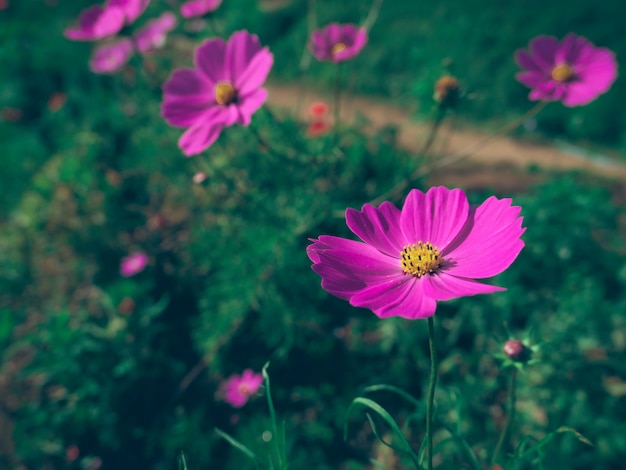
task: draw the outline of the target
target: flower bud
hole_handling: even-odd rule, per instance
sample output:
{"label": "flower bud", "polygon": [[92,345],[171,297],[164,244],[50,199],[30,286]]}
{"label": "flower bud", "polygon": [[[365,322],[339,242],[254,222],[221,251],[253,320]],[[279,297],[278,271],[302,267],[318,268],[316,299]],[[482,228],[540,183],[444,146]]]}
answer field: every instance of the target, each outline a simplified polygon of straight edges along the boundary
{"label": "flower bud", "polygon": [[532,354],[532,350],[523,344],[523,342],[519,340],[509,340],[504,343],[503,350],[504,354],[511,359],[516,362],[527,362],[530,358]]}
{"label": "flower bud", "polygon": [[437,101],[442,108],[455,108],[458,104],[460,97],[460,85],[458,79],[449,75],[445,75],[438,80],[435,85],[435,89],[433,99]]}

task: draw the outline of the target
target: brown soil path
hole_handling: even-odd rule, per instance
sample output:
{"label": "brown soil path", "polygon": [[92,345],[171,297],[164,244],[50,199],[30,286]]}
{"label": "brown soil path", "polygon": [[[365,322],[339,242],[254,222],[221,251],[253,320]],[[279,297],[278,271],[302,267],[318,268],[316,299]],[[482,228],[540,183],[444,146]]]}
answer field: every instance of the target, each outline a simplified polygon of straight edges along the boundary
{"label": "brown soil path", "polygon": [[[469,156],[439,171],[450,174],[467,171],[470,166],[504,170],[498,173],[502,179],[508,173],[519,175],[520,171],[532,166],[553,170],[587,170],[596,175],[611,179],[626,180],[626,164],[606,158],[596,159],[578,155],[575,148],[570,152],[543,144],[525,142],[505,136],[496,137],[484,144],[486,134],[475,130],[466,129],[454,130],[444,123],[439,134],[439,141],[434,147],[434,151],[442,157],[466,151],[471,152]],[[365,115],[375,129],[394,125],[398,130],[397,138],[400,146],[410,151],[418,152],[430,130],[430,124],[412,121],[408,111],[376,99],[354,96],[342,97],[341,118],[350,122],[359,114]],[[272,106],[294,110],[299,99],[303,100],[300,107],[301,120],[309,120],[308,107],[312,102],[320,100],[332,103],[331,96],[309,90],[303,95],[296,86],[272,84],[268,86],[269,96],[268,103]]]}

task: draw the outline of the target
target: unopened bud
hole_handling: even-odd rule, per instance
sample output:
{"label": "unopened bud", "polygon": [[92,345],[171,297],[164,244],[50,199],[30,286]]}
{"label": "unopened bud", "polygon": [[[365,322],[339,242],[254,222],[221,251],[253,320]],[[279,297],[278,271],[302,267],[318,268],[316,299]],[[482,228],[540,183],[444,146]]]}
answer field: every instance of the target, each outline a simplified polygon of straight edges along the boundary
{"label": "unopened bud", "polygon": [[532,350],[524,345],[522,341],[518,340],[509,340],[505,342],[503,347],[503,351],[505,355],[514,361],[519,362],[525,362],[529,360],[532,354]]}
{"label": "unopened bud", "polygon": [[442,77],[436,82],[433,99],[437,101],[442,108],[455,108],[458,104],[460,96],[460,84],[457,78],[448,75]]}

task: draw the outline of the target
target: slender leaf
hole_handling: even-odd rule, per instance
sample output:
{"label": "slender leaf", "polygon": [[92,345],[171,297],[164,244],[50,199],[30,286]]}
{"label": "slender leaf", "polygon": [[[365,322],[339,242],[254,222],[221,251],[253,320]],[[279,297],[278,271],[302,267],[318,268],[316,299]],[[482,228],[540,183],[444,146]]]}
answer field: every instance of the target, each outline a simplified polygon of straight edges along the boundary
{"label": "slender leaf", "polygon": [[256,456],[250,449],[240,442],[228,434],[224,432],[217,428],[215,428],[215,432],[222,438],[235,448],[241,452],[249,458],[254,461],[256,467],[258,470],[259,466],[258,461]]}

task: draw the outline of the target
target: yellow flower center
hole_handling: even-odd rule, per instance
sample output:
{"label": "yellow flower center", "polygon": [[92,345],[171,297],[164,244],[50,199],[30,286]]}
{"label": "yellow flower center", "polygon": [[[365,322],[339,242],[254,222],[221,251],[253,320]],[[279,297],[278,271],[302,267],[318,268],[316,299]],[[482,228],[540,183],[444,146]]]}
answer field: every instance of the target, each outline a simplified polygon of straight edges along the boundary
{"label": "yellow flower center", "polygon": [[334,44],[331,50],[331,55],[334,56],[339,53],[345,50],[348,47],[343,43],[337,43],[335,44]]}
{"label": "yellow flower center", "polygon": [[246,384],[240,384],[238,388],[239,393],[243,395],[250,395],[250,390]]}
{"label": "yellow flower center", "polygon": [[402,267],[405,274],[409,274],[419,278],[428,273],[432,274],[438,269],[441,263],[441,259],[438,248],[434,246],[429,242],[425,243],[418,241],[417,243],[405,246],[401,253],[402,259]]}
{"label": "yellow flower center", "polygon": [[554,80],[558,82],[566,82],[572,79],[574,75],[574,71],[569,65],[564,63],[558,65],[552,70],[551,75]]}
{"label": "yellow flower center", "polygon": [[230,82],[218,82],[215,87],[215,96],[216,102],[220,105],[227,105],[235,101],[237,96],[237,92],[233,86]]}

